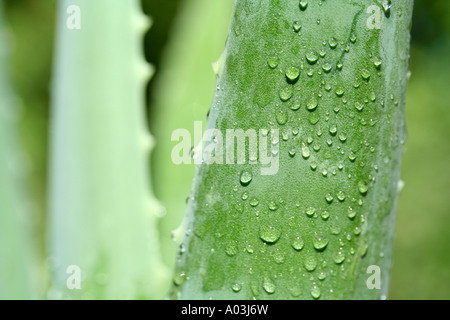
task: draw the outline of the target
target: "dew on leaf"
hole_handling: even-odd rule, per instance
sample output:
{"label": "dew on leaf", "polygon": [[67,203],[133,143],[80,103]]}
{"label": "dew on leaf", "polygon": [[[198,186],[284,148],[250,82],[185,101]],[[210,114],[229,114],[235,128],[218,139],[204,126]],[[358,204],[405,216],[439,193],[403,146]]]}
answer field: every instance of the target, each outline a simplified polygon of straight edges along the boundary
{"label": "dew on leaf", "polygon": [[317,62],[318,58],[317,54],[313,51],[309,51],[306,55],[306,60],[307,60],[309,64],[315,64]]}
{"label": "dew on leaf", "polygon": [[274,57],[270,57],[267,61],[268,66],[272,69],[274,69],[278,66],[279,62],[279,58],[276,56],[272,56]]}
{"label": "dew on leaf", "polygon": [[334,259],[334,261],[336,264],[340,264],[344,262],[346,258],[344,253],[341,251],[339,251],[336,255]]}
{"label": "dew on leaf", "polygon": [[260,238],[265,242],[269,243],[273,243],[277,242],[281,235],[281,233],[278,229],[271,226],[265,226],[267,227],[263,227],[260,232]]}
{"label": "dew on leaf", "polygon": [[314,248],[318,251],[324,251],[327,246],[329,241],[326,239],[320,236],[319,236],[315,238],[313,244]]}
{"label": "dew on leaf", "polygon": [[316,286],[314,286],[311,290],[310,292],[312,297],[317,300],[318,299],[320,298],[321,294],[321,293],[320,289]]}
{"label": "dew on leaf", "polygon": [[275,292],[276,288],[276,287],[274,283],[270,278],[266,277],[265,276],[263,283],[263,287],[265,291],[269,294],[273,294]]}
{"label": "dew on leaf", "polygon": [[308,255],[307,257],[306,255],[304,262],[304,266],[307,271],[311,272],[315,270],[317,266],[317,260],[315,256],[313,255]]}
{"label": "dew on leaf", "polygon": [[312,111],[313,111],[317,108],[318,104],[318,101],[316,97],[314,96],[313,95],[307,103],[307,110]]}
{"label": "dew on leaf", "polygon": [[290,67],[286,70],[285,74],[286,78],[287,78],[288,82],[292,83],[296,81],[299,77],[300,73],[300,70],[296,67]]}
{"label": "dew on leaf", "polygon": [[308,5],[308,1],[306,0],[300,0],[299,2],[299,6],[302,11],[306,10],[306,9]]}
{"label": "dew on leaf", "polygon": [[291,245],[296,251],[301,251],[304,246],[304,242],[302,238],[300,237],[296,237],[293,241]]}
{"label": "dew on leaf", "polygon": [[290,85],[289,87],[284,88],[279,91],[279,96],[282,101],[287,101],[292,97],[293,93],[293,89]]}
{"label": "dew on leaf", "polygon": [[249,185],[253,178],[252,172],[248,170],[243,170],[240,175],[240,181],[241,185],[245,186]]}

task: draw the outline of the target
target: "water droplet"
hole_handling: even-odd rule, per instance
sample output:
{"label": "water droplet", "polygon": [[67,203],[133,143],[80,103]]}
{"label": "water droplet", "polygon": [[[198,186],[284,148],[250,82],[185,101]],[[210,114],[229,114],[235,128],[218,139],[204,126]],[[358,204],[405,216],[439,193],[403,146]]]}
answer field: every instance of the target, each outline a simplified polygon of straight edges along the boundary
{"label": "water droplet", "polygon": [[347,42],[344,48],[344,50],[347,54],[350,50],[350,44],[348,43]]}
{"label": "water droplet", "polygon": [[265,276],[263,283],[263,287],[265,291],[269,294],[273,294],[275,292],[276,288],[275,284],[273,282],[270,278],[266,277]]}
{"label": "water droplet", "polygon": [[322,281],[325,280],[327,276],[325,272],[323,272],[323,271],[319,273],[318,278],[321,282]]}
{"label": "water droplet", "polygon": [[317,124],[320,119],[319,115],[316,113],[311,113],[309,116],[308,120],[311,125],[313,125]]}
{"label": "water droplet", "polygon": [[337,132],[337,126],[335,125],[331,125],[329,129],[330,134],[333,136],[335,136]]}
{"label": "water droplet", "polygon": [[276,202],[272,201],[270,201],[268,205],[268,208],[272,211],[276,211],[278,208],[278,204],[277,206]]}
{"label": "water droplet", "polygon": [[291,158],[295,157],[296,153],[295,149],[291,149],[288,153]]}
{"label": "water droplet", "polygon": [[318,55],[313,51],[309,51],[306,55],[306,60],[307,60],[309,64],[314,64],[316,63],[318,59]]}
{"label": "water droplet", "polygon": [[325,198],[327,202],[328,203],[332,203],[333,199],[334,199],[332,195],[329,193],[325,196]]}
{"label": "water droplet", "polygon": [[246,200],[247,200],[249,196],[248,192],[244,192],[241,197],[241,199],[245,201]]}
{"label": "water droplet", "polygon": [[391,16],[390,15],[391,4],[391,0],[384,0],[382,4],[383,9],[386,16],[387,17]]}
{"label": "water droplet", "polygon": [[360,256],[363,257],[367,254],[368,250],[368,243],[365,241],[361,243],[360,252]]}
{"label": "water droplet", "polygon": [[329,45],[331,49],[335,49],[336,48],[338,43],[336,39],[333,36],[328,42]]}
{"label": "water droplet", "polygon": [[343,64],[341,62],[337,62],[336,66],[337,70],[341,71],[343,68]]}
{"label": "water droplet", "polygon": [[276,56],[272,56],[274,57],[270,57],[267,61],[268,66],[272,69],[274,69],[278,66],[279,62],[279,58]]}
{"label": "water droplet", "polygon": [[310,152],[309,148],[305,145],[303,143],[302,148],[302,156],[304,159],[308,159],[310,156]]}
{"label": "water droplet", "polygon": [[321,215],[321,218],[324,220],[328,220],[329,218],[329,212],[327,211],[323,211]]}
{"label": "water droplet", "polygon": [[316,97],[314,96],[312,96],[310,100],[307,103],[307,108],[309,111],[313,111],[317,108],[318,104],[318,101]]}
{"label": "water droplet", "polygon": [[362,181],[359,181],[358,184],[358,189],[360,193],[364,195],[367,194],[368,190],[368,187],[366,183]]}
{"label": "water droplet", "polygon": [[355,104],[355,108],[360,112],[364,109],[364,104],[360,103],[361,102],[356,102]]}
{"label": "water droplet", "polygon": [[267,226],[263,228],[262,228],[260,232],[260,238],[265,242],[269,243],[273,243],[277,242],[281,235],[281,232],[277,229],[271,226]]}
{"label": "water droplet", "polygon": [[227,255],[231,257],[236,255],[238,252],[238,251],[237,247],[233,244],[230,244],[226,247],[225,251]]}
{"label": "water droplet", "polygon": [[318,237],[316,237],[313,244],[314,248],[318,251],[324,251],[327,246],[329,242],[328,240],[320,236]]}
{"label": "water droplet", "polygon": [[295,82],[299,77],[300,71],[298,68],[294,67],[291,67],[287,69],[285,75],[287,79],[288,82],[291,83]]}
{"label": "water droplet", "polygon": [[242,33],[242,31],[240,23],[239,22],[237,23],[236,24],[234,29],[235,35],[239,37]]}
{"label": "water droplet", "polygon": [[316,136],[320,136],[319,137],[323,135],[321,134],[323,134],[321,129],[319,128],[321,127],[319,127],[316,134],[318,135]]}
{"label": "water droplet", "polygon": [[338,97],[342,97],[344,94],[344,89],[342,87],[338,87],[335,92]]}
{"label": "water droplet", "polygon": [[378,57],[377,56],[374,60],[374,65],[377,70],[380,70],[382,65],[382,60]]}
{"label": "water droplet", "polygon": [[337,196],[338,200],[342,202],[343,201],[344,201],[346,197],[344,192],[343,191],[339,191],[337,194]]}
{"label": "water droplet", "polygon": [[309,207],[306,211],[306,215],[309,217],[311,217],[315,214],[316,210],[315,208],[311,207]]}
{"label": "water droplet", "polygon": [[297,33],[301,30],[302,26],[297,20],[295,23],[294,21],[293,27],[293,31]]}
{"label": "water droplet", "polygon": [[315,256],[313,255],[308,255],[310,256],[306,256],[304,262],[304,266],[307,271],[311,272],[315,270],[317,266],[317,260]]}
{"label": "water droplet", "polygon": [[340,264],[344,262],[346,258],[345,259],[345,254],[341,251],[339,251],[336,255],[334,259],[334,261],[336,264]]}
{"label": "water droplet", "polygon": [[331,64],[327,63],[326,63],[322,66],[322,70],[323,69],[325,73],[329,73],[330,72],[332,68]]}
{"label": "water droplet", "polygon": [[280,90],[279,93],[280,99],[283,101],[287,101],[292,97],[293,93],[293,88],[291,87],[287,87],[285,88]]}
{"label": "water droplet", "polygon": [[348,218],[350,219],[354,219],[356,216],[356,211],[351,207],[349,207],[347,213]]}
{"label": "water droplet", "polygon": [[242,203],[239,202],[235,204],[235,208],[237,212],[242,213],[243,213],[244,209],[244,207]]}
{"label": "water droplet", "polygon": [[297,298],[301,295],[302,291],[301,287],[297,286],[296,286],[293,284],[291,284],[289,288],[289,291],[291,295],[295,298]]}
{"label": "water droplet", "polygon": [[299,6],[302,11],[306,10],[306,9],[308,5],[308,1],[306,0],[300,0],[299,2]]}
{"label": "water droplet", "polygon": [[232,286],[232,290],[237,293],[238,292],[241,290],[241,285],[237,283]]}
{"label": "water droplet", "polygon": [[282,252],[278,250],[273,254],[273,256],[275,263],[279,264],[283,264],[285,260],[285,258]]}
{"label": "water droplet", "polygon": [[314,286],[311,290],[311,296],[315,299],[319,299],[321,295],[321,293],[320,289],[316,286]]}
{"label": "water droplet", "polygon": [[258,206],[259,202],[256,198],[252,198],[254,199],[251,199],[249,203],[250,205],[250,206],[254,207]]}
{"label": "water droplet", "polygon": [[177,273],[176,274],[173,278],[173,283],[177,286],[181,286],[184,282],[186,279],[186,275],[184,271],[181,271]]}
{"label": "water droplet", "polygon": [[348,157],[350,161],[354,162],[357,156],[356,155],[352,150],[351,152],[350,152]]}
{"label": "water droplet", "polygon": [[250,254],[251,254],[255,251],[254,250],[253,246],[249,244],[246,248],[246,251]]}
{"label": "water droplet", "polygon": [[357,37],[355,33],[352,33],[350,37],[350,41],[351,43],[355,43],[357,39]]}
{"label": "water droplet", "polygon": [[362,69],[361,71],[361,75],[363,79],[367,81],[368,80],[369,80],[371,75],[369,70],[365,69]]}
{"label": "water droplet", "polygon": [[252,172],[248,170],[243,170],[241,173],[240,177],[240,181],[242,186],[246,186],[249,185],[253,178]]}
{"label": "water droplet", "polygon": [[278,109],[276,112],[276,117],[275,115],[276,120],[279,125],[283,125],[287,123],[288,119],[288,114],[285,110],[281,109]]}
{"label": "water droplet", "polygon": [[291,246],[297,251],[301,251],[304,246],[304,242],[302,238],[300,237],[296,237],[292,243]]}
{"label": "water droplet", "polygon": [[346,133],[340,133],[339,135],[339,139],[341,142],[345,142],[347,139],[346,135],[344,134]]}
{"label": "water droplet", "polygon": [[[290,108],[291,110],[296,111],[301,108],[300,100],[295,100],[292,104]],[[294,135],[296,135],[295,133]],[[298,134],[298,131],[297,132]]]}

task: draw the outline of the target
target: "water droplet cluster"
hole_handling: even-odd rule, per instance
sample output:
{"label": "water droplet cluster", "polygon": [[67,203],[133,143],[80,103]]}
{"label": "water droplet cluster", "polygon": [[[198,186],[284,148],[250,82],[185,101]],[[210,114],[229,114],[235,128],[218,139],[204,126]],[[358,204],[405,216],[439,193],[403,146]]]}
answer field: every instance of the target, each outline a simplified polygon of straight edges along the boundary
{"label": "water droplet cluster", "polygon": [[[303,16],[318,5],[306,0],[299,0],[297,9],[299,17],[283,24],[282,17],[274,13],[274,22],[269,27],[284,25],[285,31],[297,45],[281,47],[276,51],[264,52],[264,70],[272,78],[263,80],[276,84],[267,94],[266,102],[257,104],[261,109],[257,112],[267,112],[271,116],[265,136],[270,145],[278,147],[281,166],[279,175],[272,180],[279,182],[281,176],[286,180],[282,190],[277,190],[278,184],[271,185],[271,180],[261,175],[257,166],[241,166],[232,186],[227,194],[216,195],[212,188],[196,222],[195,230],[201,230],[213,226],[214,233],[196,231],[195,235],[202,241],[211,243],[211,253],[205,258],[206,266],[199,266],[204,274],[204,287],[212,291],[224,287],[236,294],[250,293],[254,298],[275,295],[286,289],[292,297],[305,297],[305,291],[311,299],[332,298],[335,284],[350,275],[357,263],[370,250],[365,232],[367,216],[365,201],[376,187],[380,154],[377,137],[378,123],[390,120],[382,117],[388,108],[398,108],[399,98],[387,88],[384,95],[378,89],[383,81],[384,66],[378,47],[366,45],[364,34],[359,34],[354,25],[349,25],[347,34],[323,32],[327,36],[316,43],[301,40],[310,28],[327,28],[328,20],[318,16],[313,25]],[[244,270],[246,276],[227,279],[207,274],[207,270],[227,272],[233,268]],[[183,270],[173,280],[178,287],[188,278]],[[383,1],[383,10],[387,16],[391,8],[391,1]],[[275,138],[270,132],[270,127],[280,130],[280,138]],[[362,51],[367,54],[355,60],[356,52]],[[393,136],[389,143],[395,145],[400,140]],[[254,262],[267,268],[253,268]],[[322,189],[321,194],[308,193]],[[222,199],[233,199],[232,205]],[[321,0],[320,5],[324,6],[328,2]],[[295,185],[295,181],[302,181],[302,185]],[[219,218],[219,212],[227,212]],[[236,35],[242,36],[240,28]]]}

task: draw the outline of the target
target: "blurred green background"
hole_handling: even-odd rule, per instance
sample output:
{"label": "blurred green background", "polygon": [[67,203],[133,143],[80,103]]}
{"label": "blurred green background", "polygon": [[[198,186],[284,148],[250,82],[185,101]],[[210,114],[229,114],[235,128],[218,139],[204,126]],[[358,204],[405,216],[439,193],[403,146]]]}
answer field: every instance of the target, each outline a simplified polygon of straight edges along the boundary
{"label": "blurred green background", "polygon": [[[450,91],[446,86],[450,84],[450,0],[415,0],[410,66],[411,76],[408,86],[406,116],[408,134],[402,166],[402,179],[405,183],[398,205],[393,267],[391,275],[390,299],[450,299],[450,141]],[[13,36],[11,63],[13,85],[20,102],[21,117],[20,132],[27,159],[29,183],[28,187],[34,201],[33,219],[36,227],[33,236],[39,248],[41,257],[45,257],[45,227],[49,105],[53,44],[55,0],[5,0],[5,15]],[[145,53],[147,60],[156,67],[156,73],[148,85],[149,114],[152,114],[152,95],[159,76],[159,71],[164,55],[164,50],[171,41],[171,36],[177,32],[173,28],[173,21],[182,8],[182,0],[143,0],[144,11],[153,17],[153,25],[145,37]],[[156,125],[149,120],[150,130]],[[208,65],[213,61],[204,61]],[[206,49],[198,48],[199,52]]]}

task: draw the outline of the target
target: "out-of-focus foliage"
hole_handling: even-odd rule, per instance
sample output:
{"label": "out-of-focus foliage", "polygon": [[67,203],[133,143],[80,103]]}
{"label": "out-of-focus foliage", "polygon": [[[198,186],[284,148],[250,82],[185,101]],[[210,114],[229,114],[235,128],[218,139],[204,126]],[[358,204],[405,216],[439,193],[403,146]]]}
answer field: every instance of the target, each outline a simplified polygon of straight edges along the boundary
{"label": "out-of-focus foliage", "polygon": [[[450,191],[450,145],[447,140],[450,136],[450,91],[446,88],[450,78],[450,0],[415,0],[412,34],[411,73],[407,95],[406,115],[408,135],[402,166],[402,178],[406,183],[399,200],[394,248],[394,262],[391,276],[390,299],[450,299],[450,231],[450,203],[447,199]],[[48,123],[49,83],[51,70],[55,0],[5,0],[5,13],[14,37],[12,49],[12,83],[22,103],[20,130],[27,154],[30,180],[29,187],[32,193],[38,214],[35,241],[39,242],[43,258],[45,254],[43,247],[44,231]],[[179,0],[143,0],[145,12],[152,12],[154,25],[146,37],[146,43],[153,42],[147,46],[146,55],[158,72],[175,16],[181,9]],[[157,73],[150,84],[149,97],[153,94]],[[157,141],[167,144],[171,141]],[[211,61],[204,61],[209,65]]]}
{"label": "out-of-focus foliage", "polygon": [[406,119],[408,135],[402,166],[402,178],[405,184],[399,200],[394,248],[394,262],[391,277],[391,299],[450,299],[450,234],[449,230],[450,220],[450,204],[448,197],[450,190],[450,145],[448,141],[450,137],[450,93],[448,86],[450,79],[450,1],[443,0],[431,1],[423,1],[415,0],[412,34],[412,47],[410,64],[411,76],[408,86],[406,109]]}
{"label": "out-of-focus foliage", "polygon": [[[150,114],[151,125],[156,141],[152,164],[153,168],[153,178],[155,193],[166,209],[167,215],[161,220],[160,228],[162,247],[166,263],[173,269],[176,251],[175,242],[171,240],[171,232],[179,226],[184,217],[186,206],[186,197],[190,192],[195,165],[175,165],[171,159],[171,150],[175,144],[171,140],[172,132],[180,128],[192,131],[194,121],[205,121],[207,112],[210,108],[215,86],[215,76],[211,63],[217,60],[223,51],[234,1],[217,0],[183,0],[180,10],[170,30],[170,41],[164,49],[152,88],[150,99],[152,108]],[[199,140],[191,142],[197,144]]]}

